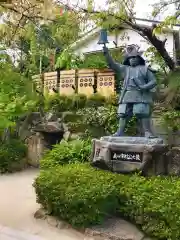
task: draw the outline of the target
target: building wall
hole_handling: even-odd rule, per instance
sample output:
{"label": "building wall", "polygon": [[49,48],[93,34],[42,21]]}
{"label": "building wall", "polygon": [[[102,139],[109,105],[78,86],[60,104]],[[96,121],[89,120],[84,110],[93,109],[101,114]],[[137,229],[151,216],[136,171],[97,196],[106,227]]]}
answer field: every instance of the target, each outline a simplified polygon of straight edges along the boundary
{"label": "building wall", "polygon": [[[102,49],[102,45],[97,44],[99,39],[99,33],[96,34],[88,39],[87,41],[84,41],[84,43],[80,44],[79,45],[76,49],[75,51],[77,54],[86,53],[97,51],[103,50]],[[107,47],[112,48],[114,48],[115,45],[113,43],[116,39],[115,35],[112,35],[112,34],[108,36],[109,45],[108,43],[107,46]]]}
{"label": "building wall", "polygon": [[[118,47],[131,44],[137,44],[140,48],[141,51],[146,51],[149,46],[151,46],[144,38],[134,31],[127,29],[123,30],[116,36],[112,34],[108,36],[109,44],[107,44],[107,47],[110,48],[114,48],[115,46],[113,42],[114,41],[116,42]],[[102,45],[99,45],[97,44],[99,39],[99,32],[95,34],[80,44],[77,47],[75,51],[78,54],[87,53],[91,52],[98,51],[102,50]],[[169,32],[164,35],[160,35],[159,37],[160,39],[164,39],[167,38],[166,44],[166,48],[169,54],[173,57],[174,49],[174,40],[173,33],[171,32]]]}

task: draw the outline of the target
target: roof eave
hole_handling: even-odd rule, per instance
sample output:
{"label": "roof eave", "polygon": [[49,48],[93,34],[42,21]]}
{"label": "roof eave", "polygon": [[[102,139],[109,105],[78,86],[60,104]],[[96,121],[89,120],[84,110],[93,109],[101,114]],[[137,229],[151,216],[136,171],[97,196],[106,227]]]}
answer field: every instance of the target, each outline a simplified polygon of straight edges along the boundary
{"label": "roof eave", "polygon": [[[94,36],[95,35],[100,31],[100,27],[95,27],[91,30],[90,30],[82,35],[80,39],[73,43],[70,47],[72,49],[76,49],[78,46]],[[162,22],[158,21],[155,21],[151,20],[143,19],[136,18],[136,20],[144,22],[149,22],[153,24],[157,23],[157,24]],[[163,31],[166,32],[173,32],[171,33],[175,32],[179,31],[179,30],[168,28],[163,28]],[[150,28],[153,26],[148,26],[147,24],[143,24],[141,23],[137,25],[140,25],[138,26]],[[127,26],[127,24],[123,24],[122,26],[121,24],[121,28],[126,28]],[[178,25],[173,25],[176,27],[180,27],[180,25],[176,24]],[[128,28],[131,29],[133,30],[133,28]]]}

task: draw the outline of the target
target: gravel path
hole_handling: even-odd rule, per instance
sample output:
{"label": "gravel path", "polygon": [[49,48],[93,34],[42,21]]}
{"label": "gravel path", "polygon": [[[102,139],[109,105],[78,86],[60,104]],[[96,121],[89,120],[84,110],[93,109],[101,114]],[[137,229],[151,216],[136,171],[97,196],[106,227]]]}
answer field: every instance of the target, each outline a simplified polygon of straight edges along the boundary
{"label": "gravel path", "polygon": [[36,235],[36,237],[40,237],[44,240],[80,240],[87,239],[84,235],[71,229],[58,229],[50,226],[46,221],[40,220],[35,219],[33,215],[39,207],[39,206],[36,202],[34,190],[32,185],[34,178],[38,175],[38,170],[31,169],[25,171],[7,175],[0,175],[0,231],[0,239],[3,240],[9,239],[16,240],[32,239],[32,240],[36,239],[35,236],[31,238],[24,238],[20,237],[20,231],[19,234],[19,238],[17,238],[18,232],[16,231],[16,238],[13,238],[11,233],[11,239],[8,233],[11,232],[12,234],[13,230],[15,236],[15,230],[22,231],[27,233],[27,237],[30,234]]}

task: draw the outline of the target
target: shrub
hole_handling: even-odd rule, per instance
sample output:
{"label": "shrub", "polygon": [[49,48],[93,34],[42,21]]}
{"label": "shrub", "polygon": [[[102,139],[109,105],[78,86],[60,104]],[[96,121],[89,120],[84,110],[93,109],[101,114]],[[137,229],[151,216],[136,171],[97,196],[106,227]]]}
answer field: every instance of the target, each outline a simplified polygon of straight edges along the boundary
{"label": "shrub", "polygon": [[106,98],[106,104],[108,105],[112,105],[117,107],[118,105],[119,95],[117,94],[114,94],[110,95],[110,96]]}
{"label": "shrub", "polygon": [[87,96],[83,94],[75,94],[72,96],[73,100],[72,109],[75,110],[77,110],[85,107],[86,105],[87,100]]}
{"label": "shrub", "polygon": [[88,130],[90,136],[95,137],[106,135],[114,133],[117,129],[118,125],[117,116],[117,111],[116,107],[112,106],[108,105],[110,106],[103,106],[96,108],[95,107],[89,108],[85,108],[78,111],[77,114],[81,115],[82,117],[82,119],[76,124],[87,124],[87,132]]}
{"label": "shrub", "polygon": [[77,162],[84,162],[88,161],[90,156],[91,146],[90,142],[86,140],[75,140],[69,142],[63,141],[60,143],[54,146],[53,149],[45,154],[44,158],[41,160],[40,165],[43,169],[49,168],[65,164]]}
{"label": "shrub", "polygon": [[57,93],[58,94],[48,95],[46,96],[44,104],[46,106],[44,106],[46,111],[51,110],[52,112],[52,110],[56,112],[75,111],[86,107],[92,107],[101,106],[106,104],[106,105],[110,103],[112,101],[112,102],[117,101],[112,96],[112,100],[109,99],[111,98],[107,98],[107,99],[103,96],[97,93],[95,94],[93,94],[87,98],[87,96],[83,94],[73,94],[69,96],[64,95],[60,95]]}
{"label": "shrub", "polygon": [[87,100],[86,106],[89,107],[97,107],[102,106],[106,104],[106,98],[98,93],[96,93],[94,94],[89,96]]}
{"label": "shrub", "polygon": [[50,110],[55,112],[59,112],[68,111],[72,109],[73,102],[73,98],[62,94],[63,95],[56,94],[52,94],[54,95],[47,95],[46,99],[45,100],[45,110]]}
{"label": "shrub", "polygon": [[99,54],[95,53],[97,54],[88,54],[87,57],[86,55],[84,60],[83,63],[78,67],[81,68],[106,68],[107,66],[106,60],[105,59],[102,53],[97,53]]}
{"label": "shrub", "polygon": [[67,221],[74,226],[86,227],[91,225],[100,223],[108,213],[109,214],[115,212],[118,206],[118,202],[117,195],[118,189],[117,185],[120,183],[116,179],[116,175],[111,174],[110,172],[100,171],[97,170],[88,166],[88,164],[69,164],[71,165],[60,166],[50,170],[46,171],[41,171],[39,177],[35,181],[34,186],[36,191],[38,203],[42,204],[49,211],[54,215],[59,217]]}
{"label": "shrub", "polygon": [[[100,137],[104,135],[110,135],[116,132],[118,128],[119,122],[118,124],[117,107],[112,105],[106,105],[108,106],[94,107],[81,109],[76,113],[82,116],[75,124],[80,126],[87,124],[86,131],[87,129],[86,134],[90,136],[91,137]],[[137,126],[136,119],[134,116],[128,123],[125,131],[128,135],[132,136],[136,134]]]}
{"label": "shrub", "polygon": [[165,178],[159,177],[155,177],[147,179],[143,177],[137,176],[136,175],[129,177],[129,180],[124,187],[120,189],[120,193],[119,198],[121,202],[119,208],[119,212],[141,226],[145,233],[149,235],[158,239],[164,239],[173,240],[180,239],[180,180],[177,178],[171,177]]}
{"label": "shrub", "polygon": [[170,110],[168,111],[164,111],[161,115],[162,126],[163,124],[165,128],[174,132],[179,131],[180,129],[180,111],[178,110],[179,111],[174,110]]}
{"label": "shrub", "polygon": [[38,202],[55,215],[67,221],[75,226],[85,227],[94,224],[101,223],[108,214],[118,214],[127,218],[134,222],[142,228],[147,235],[160,239],[176,240],[180,238],[180,179],[175,177],[170,177],[166,178],[162,177],[145,178],[138,175],[128,175],[114,174],[110,172],[95,169],[86,164],[71,164],[40,172],[40,176],[36,180],[34,186],[35,186]]}
{"label": "shrub", "polygon": [[25,145],[21,142],[18,140],[12,140],[8,143],[1,143],[0,148],[0,173],[11,172],[13,172],[17,170],[21,170],[24,166],[25,162],[24,159],[26,155],[27,149]]}

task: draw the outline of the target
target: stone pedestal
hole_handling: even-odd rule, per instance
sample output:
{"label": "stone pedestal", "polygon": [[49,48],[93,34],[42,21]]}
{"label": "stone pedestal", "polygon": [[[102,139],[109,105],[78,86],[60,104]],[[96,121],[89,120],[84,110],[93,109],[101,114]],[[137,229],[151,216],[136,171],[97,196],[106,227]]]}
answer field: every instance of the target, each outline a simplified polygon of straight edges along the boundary
{"label": "stone pedestal", "polygon": [[111,137],[103,137],[99,140],[100,139],[93,139],[92,161],[92,165],[97,167],[115,172],[122,173],[131,173],[137,171],[142,171],[143,175],[149,176],[156,175],[162,175],[167,174],[168,158],[167,154],[168,152],[168,145],[164,144],[162,139],[158,138],[149,139],[144,137]]}
{"label": "stone pedestal", "polygon": [[168,156],[169,154],[168,170],[168,174],[171,175],[176,176],[180,176],[180,148],[178,147],[172,147],[170,150]]}

